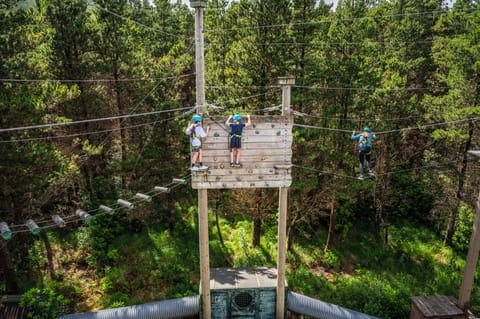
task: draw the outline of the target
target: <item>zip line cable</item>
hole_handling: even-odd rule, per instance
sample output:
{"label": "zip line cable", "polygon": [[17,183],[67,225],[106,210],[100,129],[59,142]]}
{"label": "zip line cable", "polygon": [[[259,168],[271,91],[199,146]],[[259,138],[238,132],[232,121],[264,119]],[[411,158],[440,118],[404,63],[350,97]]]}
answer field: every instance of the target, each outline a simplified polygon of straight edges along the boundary
{"label": "zip line cable", "polygon": [[[377,90],[388,91],[427,91],[438,90],[457,89],[461,89],[464,87],[456,86],[449,86],[415,87],[401,87],[395,88],[373,87],[345,87],[323,86],[312,86],[292,85],[292,88],[308,89],[315,90],[334,90],[357,91],[373,91]],[[280,85],[274,85],[256,86],[250,85],[252,86],[207,86],[204,88],[211,89],[231,89],[254,88],[280,88]]]}
{"label": "zip line cable", "polygon": [[[281,42],[275,43],[277,42],[259,43],[249,43],[249,45],[258,46],[290,46],[313,47],[319,47],[325,45],[334,46],[353,45],[351,46],[360,45],[368,45],[377,44],[390,45],[413,44],[430,44],[434,42],[432,41],[421,40],[423,41],[368,41],[346,42],[330,42],[326,41],[306,43],[292,42]],[[214,46],[224,46],[226,43],[208,42],[205,47]]]}
{"label": "zip line cable", "polygon": [[324,91],[333,90],[356,91],[373,91],[377,90],[390,91],[426,91],[446,89],[459,89],[463,87],[448,86],[432,87],[404,87],[394,88],[372,87],[334,87],[326,86],[322,87],[316,86],[306,86],[294,85],[291,87],[297,88],[317,90],[326,90]]}
{"label": "zip line cable", "polygon": [[141,78],[134,78],[110,79],[22,79],[4,78],[0,78],[0,82],[9,83],[41,83],[45,82],[60,83],[91,83],[114,82],[134,82],[147,81],[168,80],[180,78],[187,77],[195,75],[195,73],[189,73],[191,74],[186,74],[175,76],[162,77],[158,78],[157,77]]}
{"label": "zip line cable", "polygon": [[[20,139],[7,140],[1,141],[0,139],[0,144],[22,142],[26,142],[46,140],[53,140],[65,138],[79,137],[80,136],[91,135],[105,133],[109,133],[117,131],[125,130],[150,125],[157,125],[155,124],[171,121],[179,118],[180,116],[172,117],[162,120],[143,123],[126,126],[103,130],[92,131],[76,133],[64,135],[43,137],[30,138]],[[104,145],[105,141],[98,145],[100,146]],[[181,115],[184,116],[185,112]]]}
{"label": "zip line cable", "polygon": [[[103,118],[99,118],[67,122],[45,124],[30,126],[0,129],[0,133],[19,131],[25,131],[34,129],[51,128],[59,126],[63,126],[96,122],[137,117],[156,115],[163,113],[195,109],[196,107],[189,106],[175,109],[163,110],[143,113],[122,115]],[[0,141],[0,144],[8,143],[47,140],[51,140],[63,138],[68,138],[88,135],[105,133],[149,125],[154,125],[177,118],[179,117],[174,117],[165,120],[155,121],[133,125],[110,129],[75,133],[66,135],[42,137],[18,139]],[[217,102],[217,104],[224,104],[228,102],[245,100],[271,93],[269,92],[253,95],[240,98]],[[227,108],[218,107],[211,104],[212,108],[229,109]],[[269,107],[264,109],[260,111],[268,111]],[[190,113],[186,112],[182,115],[187,115]]]}
{"label": "zip line cable", "polygon": [[[459,120],[449,121],[439,123],[435,123],[420,125],[414,127],[410,127],[390,130],[385,131],[375,132],[376,135],[381,135],[391,133],[407,131],[414,130],[431,127],[444,126],[454,124],[463,123],[480,120],[480,117],[475,117],[473,118],[463,119]],[[350,133],[352,132],[352,130],[340,129],[323,127],[310,125],[298,124],[293,124],[293,126],[311,129],[319,129],[321,130],[332,131]]]}
{"label": "zip line cable", "polygon": [[237,86],[216,86],[210,85],[212,86],[205,86],[206,89],[228,89],[253,88],[280,88],[280,86],[278,85],[269,85],[263,86],[255,85]]}
{"label": "zip line cable", "polygon": [[262,29],[275,28],[296,26],[309,25],[314,25],[327,23],[348,22],[359,21],[369,19],[389,18],[404,17],[415,16],[430,15],[446,13],[469,12],[474,12],[480,10],[480,8],[466,8],[468,9],[450,10],[441,10],[420,12],[404,13],[381,15],[367,16],[352,18],[347,18],[329,19],[316,21],[312,21],[293,23],[273,24],[267,25],[253,26],[241,25],[234,28],[218,29],[205,29],[204,32],[207,33],[217,33],[225,31],[235,31],[247,29]]}
{"label": "zip line cable", "polygon": [[[386,118],[364,119],[360,119],[348,118],[336,117],[320,116],[310,115],[310,114],[292,110],[292,113],[300,117],[304,117],[316,119],[327,120],[347,122],[376,122],[376,123],[381,122],[396,122],[421,118],[425,118],[425,115],[410,115],[405,117],[391,118]],[[434,116],[447,114],[453,111],[440,111],[429,114]],[[469,107],[474,107],[473,105]]]}
{"label": "zip line cable", "polygon": [[123,16],[110,10],[99,5],[92,0],[85,0],[88,4],[93,6],[101,10],[114,16],[124,20],[135,24],[151,30],[159,32],[163,34],[178,38],[178,35],[161,30],[144,24],[129,18]]}
{"label": "zip line cable", "polygon": [[[451,161],[448,163],[440,163],[428,165],[424,165],[413,168],[393,170],[391,171],[379,174],[375,174],[376,177],[382,176],[386,176],[418,170],[437,168],[446,167],[451,164],[456,163],[455,161]],[[301,166],[303,165],[292,164],[292,166],[305,170],[313,171],[321,174],[334,176],[336,177],[355,180],[359,179],[355,176],[353,176],[344,174],[340,174],[328,171],[321,170],[309,167]]]}
{"label": "zip line cable", "polygon": [[69,122],[65,122],[45,124],[31,126],[19,127],[0,129],[0,133],[18,131],[25,131],[34,129],[47,128],[51,128],[59,126],[63,126],[80,124],[97,122],[128,118],[141,117],[153,115],[157,115],[162,113],[166,113],[184,110],[192,108],[190,107],[184,107],[182,108],[172,109],[141,113],[131,114],[122,115],[102,118],[98,118],[83,120]]}

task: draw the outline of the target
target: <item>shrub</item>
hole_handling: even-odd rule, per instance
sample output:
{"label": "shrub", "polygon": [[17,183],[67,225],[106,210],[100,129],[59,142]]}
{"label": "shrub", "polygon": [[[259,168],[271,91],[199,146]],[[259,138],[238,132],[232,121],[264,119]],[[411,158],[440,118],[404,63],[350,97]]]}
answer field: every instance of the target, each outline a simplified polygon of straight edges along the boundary
{"label": "shrub", "polygon": [[452,240],[453,247],[459,251],[466,253],[469,247],[470,239],[472,232],[472,226],[474,222],[475,214],[473,210],[464,203],[462,203],[459,208],[457,221],[456,222],[456,230]]}
{"label": "shrub", "polygon": [[67,313],[70,300],[61,295],[56,293],[52,288],[32,288],[21,296],[20,306],[28,308],[28,312],[27,317],[31,319],[35,319],[56,318]]}

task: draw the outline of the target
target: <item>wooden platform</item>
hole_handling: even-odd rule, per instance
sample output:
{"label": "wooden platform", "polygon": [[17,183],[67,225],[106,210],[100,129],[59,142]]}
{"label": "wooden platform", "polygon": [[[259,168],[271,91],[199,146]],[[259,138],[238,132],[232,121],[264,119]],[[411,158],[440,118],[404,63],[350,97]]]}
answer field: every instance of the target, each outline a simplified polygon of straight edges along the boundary
{"label": "wooden platform", "polygon": [[19,304],[20,296],[15,295],[15,296],[9,295],[11,296],[3,296],[0,300],[0,319],[27,319],[27,315],[28,311],[26,307],[20,307]]}
{"label": "wooden platform", "polygon": [[456,319],[467,318],[463,311],[458,307],[456,303],[456,299],[450,296],[416,296],[412,297],[412,301],[410,319],[422,319],[426,318],[435,319]]}
{"label": "wooden platform", "polygon": [[210,126],[209,137],[203,142],[203,163],[209,166],[208,170],[192,171],[192,188],[199,189],[256,188],[283,187],[289,187],[292,181],[291,174],[292,143],[293,139],[292,135],[293,117],[288,116],[251,116],[252,126],[244,129],[242,136],[242,149],[240,161],[243,167],[237,168],[230,167],[229,135],[230,129],[224,125],[226,117],[204,117],[204,127]]}

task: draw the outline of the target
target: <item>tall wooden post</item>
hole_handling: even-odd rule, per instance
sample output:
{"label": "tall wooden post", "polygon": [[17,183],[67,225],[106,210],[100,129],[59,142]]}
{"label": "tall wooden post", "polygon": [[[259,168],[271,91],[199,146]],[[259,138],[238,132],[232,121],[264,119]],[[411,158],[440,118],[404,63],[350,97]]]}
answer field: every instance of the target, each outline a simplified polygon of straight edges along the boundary
{"label": "tall wooden post", "polygon": [[211,319],[211,309],[210,286],[210,278],[209,255],[208,219],[208,193],[207,189],[199,189],[198,192],[199,224],[199,235],[200,257],[201,294],[202,304],[202,319]]}
{"label": "tall wooden post", "polygon": [[195,37],[196,51],[195,49],[196,57],[196,99],[197,113],[201,114],[205,113],[205,86],[204,63],[204,49],[203,26],[203,12],[207,5],[207,1],[194,1],[190,0],[190,4],[192,8],[195,8]]}
{"label": "tall wooden post", "polygon": [[286,248],[286,225],[287,207],[287,203],[288,187],[279,187],[279,209],[278,232],[278,249],[277,272],[277,291],[276,314],[276,319],[284,319],[285,313],[285,298],[286,294],[285,279]]}
{"label": "tall wooden post", "polygon": [[[466,264],[463,277],[459,295],[458,305],[462,310],[466,312],[469,306],[475,271],[476,269],[480,247],[480,193],[477,201],[476,214],[475,219],[467,256]],[[468,153],[480,159],[480,151],[469,151]]]}
{"label": "tall wooden post", "polygon": [[[208,189],[198,189],[199,228],[200,269],[201,284],[200,282],[202,306],[202,319],[211,319],[210,275],[209,258],[208,218]],[[207,1],[191,1],[190,2],[191,7],[195,9],[195,23],[196,65],[196,99],[197,113],[201,114],[205,113],[205,87],[204,64],[204,52],[203,29],[203,12],[207,5]]]}
{"label": "tall wooden post", "polygon": [[[285,313],[285,302],[286,290],[285,283],[286,243],[286,235],[288,192],[288,187],[279,187],[279,204],[278,237],[277,283],[276,319],[284,319]],[[296,80],[291,76],[279,78],[279,83],[282,87],[283,94],[282,97],[282,115],[290,116],[290,98],[291,86]]]}

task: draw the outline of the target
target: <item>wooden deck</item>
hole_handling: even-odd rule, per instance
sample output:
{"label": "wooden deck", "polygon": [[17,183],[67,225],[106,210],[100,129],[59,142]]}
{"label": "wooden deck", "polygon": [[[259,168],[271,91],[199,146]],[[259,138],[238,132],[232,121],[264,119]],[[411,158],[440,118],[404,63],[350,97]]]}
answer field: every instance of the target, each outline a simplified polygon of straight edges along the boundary
{"label": "wooden deck", "polygon": [[27,309],[18,305],[18,303],[0,303],[0,318],[3,319],[27,319]]}
{"label": "wooden deck", "polygon": [[458,319],[469,318],[460,308],[458,308],[456,299],[450,296],[412,296],[412,301],[410,319]]}
{"label": "wooden deck", "polygon": [[230,167],[229,135],[230,129],[223,125],[227,117],[204,117],[204,128],[210,125],[210,134],[203,144],[203,163],[210,167],[206,170],[192,171],[192,188],[197,189],[258,188],[283,187],[289,187],[292,181],[291,174],[292,143],[293,139],[292,134],[293,118],[285,116],[251,116],[252,126],[244,129],[242,136],[242,149],[240,161],[243,167],[237,168]]}

